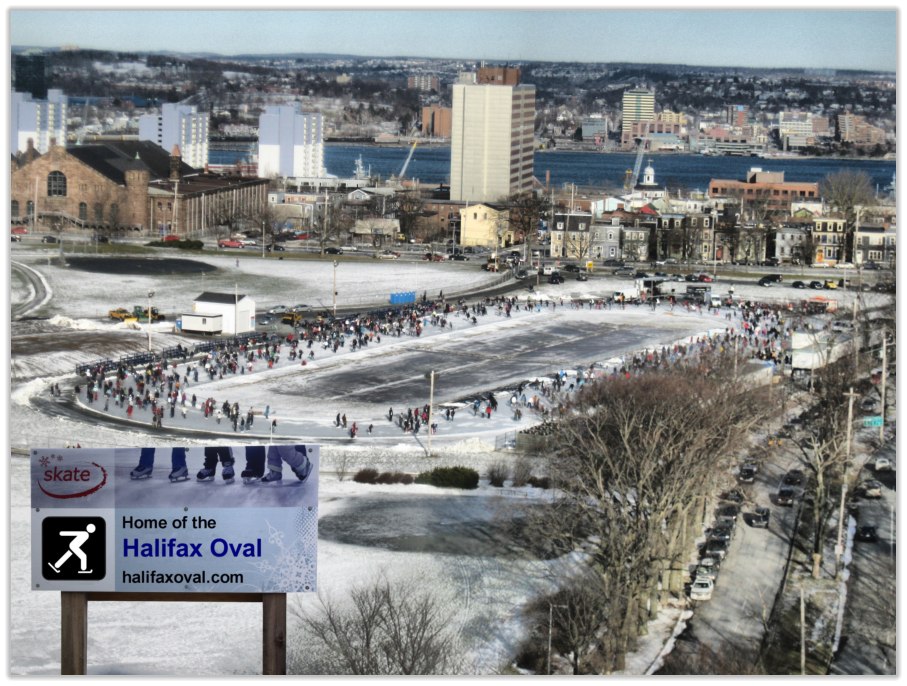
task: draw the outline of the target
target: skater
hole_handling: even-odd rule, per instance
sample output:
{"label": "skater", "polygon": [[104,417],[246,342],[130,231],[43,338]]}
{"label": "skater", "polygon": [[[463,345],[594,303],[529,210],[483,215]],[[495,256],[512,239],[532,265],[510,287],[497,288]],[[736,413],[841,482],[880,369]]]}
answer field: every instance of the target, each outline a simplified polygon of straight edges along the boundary
{"label": "skater", "polygon": [[[172,468],[169,478],[172,483],[189,479],[186,463],[186,449],[181,447],[172,448],[171,459],[171,464]],[[141,448],[139,464],[130,474],[132,479],[139,479],[150,478],[152,474],[155,456],[155,448]]]}
{"label": "skater", "polygon": [[390,407],[389,410],[388,415],[389,421],[393,422],[393,420],[394,412],[392,407]]}
{"label": "skater", "polygon": [[368,435],[371,435],[372,433],[373,426],[374,425],[370,424],[367,430]]}
{"label": "skater", "polygon": [[335,426],[340,427],[341,425],[341,417],[340,413],[338,413],[335,422]]}
{"label": "skater", "polygon": [[215,477],[215,469],[219,459],[222,466],[222,478],[226,484],[233,484],[235,475],[233,466],[235,462],[232,455],[232,449],[227,447],[206,447],[204,450],[204,465],[197,475],[197,481],[202,482],[213,481]]}
{"label": "skater", "polygon": [[343,414],[342,419],[342,425],[345,430],[347,427],[347,418],[345,414]]}
{"label": "skater", "polygon": [[282,479],[282,462],[286,462],[298,479],[304,483],[308,478],[313,468],[313,464],[308,458],[306,446],[302,445],[282,445],[276,446],[272,445],[268,447],[267,453],[268,473],[261,478],[261,483],[280,483]]}
{"label": "skater", "polygon": [[[183,419],[185,420],[187,416],[187,409],[184,405],[181,410]],[[128,413],[131,417],[131,407],[130,405],[128,412]]]}

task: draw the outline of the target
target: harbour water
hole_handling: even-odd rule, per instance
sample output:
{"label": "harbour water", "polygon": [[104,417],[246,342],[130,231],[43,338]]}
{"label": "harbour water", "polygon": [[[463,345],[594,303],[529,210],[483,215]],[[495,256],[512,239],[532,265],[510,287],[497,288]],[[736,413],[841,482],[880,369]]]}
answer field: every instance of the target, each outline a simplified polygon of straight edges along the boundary
{"label": "harbour water", "polygon": [[[654,156],[645,160],[646,165],[651,158],[657,183],[686,191],[699,190],[706,191],[712,178],[743,179],[750,168],[759,167],[767,171],[784,171],[786,181],[819,182],[827,175],[846,168],[867,173],[880,191],[891,182],[896,166],[894,160],[808,158],[764,158],[678,154]],[[621,188],[624,182],[626,171],[633,168],[636,155],[537,151],[534,160],[535,176],[544,183],[548,171],[553,186],[572,183],[582,186],[606,188]],[[325,147],[325,166],[329,174],[347,178],[353,175],[356,159],[361,156],[364,168],[384,179],[400,172],[409,152],[409,147],[390,147],[330,145]],[[416,148],[405,175],[426,184],[449,183],[450,148]],[[211,150],[210,162],[218,164],[234,164],[238,152]]]}

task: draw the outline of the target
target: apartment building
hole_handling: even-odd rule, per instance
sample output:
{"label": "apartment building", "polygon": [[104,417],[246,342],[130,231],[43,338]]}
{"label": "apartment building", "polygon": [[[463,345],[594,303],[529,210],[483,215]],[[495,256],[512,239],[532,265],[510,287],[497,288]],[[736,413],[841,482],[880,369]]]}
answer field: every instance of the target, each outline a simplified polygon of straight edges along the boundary
{"label": "apartment building", "polygon": [[275,176],[286,178],[305,177],[324,177],[323,119],[321,113],[303,113],[299,102],[294,102],[288,105],[268,106],[259,119],[259,155],[258,174],[260,178],[269,178]]}
{"label": "apartment building", "polygon": [[633,122],[653,121],[655,117],[655,99],[653,91],[642,89],[632,89],[624,92],[622,102],[622,147],[626,148],[633,147],[633,138],[631,133]]}
{"label": "apartment building", "polygon": [[437,76],[423,75],[412,75],[408,77],[408,88],[423,91],[439,91],[439,80]]}
{"label": "apartment building", "polygon": [[451,136],[452,114],[452,109],[433,105],[435,106],[423,107],[422,116],[422,134],[426,136],[440,138],[448,138]]}
{"label": "apartment building", "polygon": [[809,258],[809,262],[816,263],[824,263],[833,265],[840,261],[845,261],[846,219],[824,216],[815,216],[813,220],[810,232],[811,238],[811,248],[814,254]]}
{"label": "apartment building", "polygon": [[591,213],[568,213],[566,214],[555,214],[550,233],[551,237],[550,252],[550,257],[583,260],[591,258],[592,232],[592,225],[593,217]]}
{"label": "apartment building", "polygon": [[197,107],[173,104],[163,104],[160,115],[144,115],[139,118],[139,139],[153,142],[166,151],[172,150],[173,146],[178,146],[187,164],[196,168],[204,168],[208,161],[208,147],[209,119],[207,113],[199,113]]}
{"label": "apartment building", "polygon": [[66,140],[67,98],[60,89],[49,89],[46,100],[35,100],[30,93],[13,92],[11,96],[10,111],[11,118],[10,125],[10,153],[25,152],[28,148],[28,141],[32,140],[34,149],[43,154],[49,151],[53,145],[51,141],[56,140],[58,144],[64,145]]}

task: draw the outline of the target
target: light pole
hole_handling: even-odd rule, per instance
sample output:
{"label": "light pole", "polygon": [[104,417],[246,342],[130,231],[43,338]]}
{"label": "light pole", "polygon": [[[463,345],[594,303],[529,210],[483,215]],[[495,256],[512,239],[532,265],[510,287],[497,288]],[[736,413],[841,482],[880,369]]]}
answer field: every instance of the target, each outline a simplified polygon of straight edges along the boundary
{"label": "light pole", "polygon": [[333,273],[333,316],[336,317],[336,308],[337,286],[336,284],[337,280],[337,273],[338,261],[334,260],[333,265],[334,272]]}
{"label": "light pole", "polygon": [[547,675],[551,675],[551,655],[552,633],[553,607],[558,607],[556,608],[570,609],[565,605],[554,605],[549,602],[549,629],[548,644],[547,667]]}
{"label": "light pole", "polygon": [[152,314],[152,299],[155,292],[148,290],[148,308],[147,312],[148,332],[148,347],[149,353],[152,349],[152,334],[151,330]]}
{"label": "light pole", "polygon": [[434,387],[435,373],[433,370],[425,374],[426,378],[430,379],[430,392],[429,415],[429,421],[428,444],[427,449],[430,456],[431,453],[431,441],[433,422],[433,395]]}

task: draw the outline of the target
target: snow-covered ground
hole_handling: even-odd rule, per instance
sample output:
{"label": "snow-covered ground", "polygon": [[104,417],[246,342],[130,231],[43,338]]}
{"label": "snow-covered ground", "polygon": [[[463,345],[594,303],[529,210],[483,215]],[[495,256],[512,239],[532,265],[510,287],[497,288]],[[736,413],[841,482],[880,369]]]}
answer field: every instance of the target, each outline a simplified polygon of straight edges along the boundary
{"label": "snow-covered ground", "polygon": [[[334,272],[331,261],[262,259],[252,255],[198,257],[183,255],[162,254],[160,258],[189,259],[209,265],[211,270],[203,274],[152,276],[101,274],[59,265],[59,261],[37,253],[17,252],[16,259],[46,277],[56,296],[36,313],[45,316],[62,314],[72,317],[103,317],[112,309],[146,303],[148,290],[154,291],[153,305],[173,319],[173,315],[192,311],[192,300],[204,291],[233,293],[236,289],[254,300],[260,308],[281,304],[287,306],[303,303],[316,307],[330,307]],[[341,261],[336,271],[339,307],[371,303],[389,302],[390,293],[409,291],[426,292],[435,297],[441,291],[460,291],[477,288],[498,278],[497,274],[482,271],[475,263],[444,263]]]}

